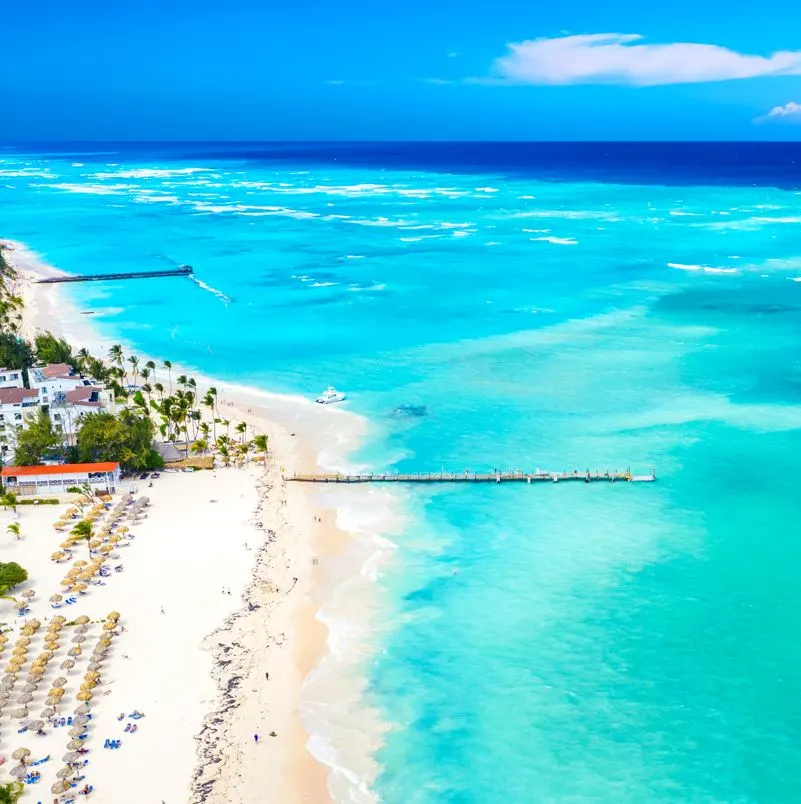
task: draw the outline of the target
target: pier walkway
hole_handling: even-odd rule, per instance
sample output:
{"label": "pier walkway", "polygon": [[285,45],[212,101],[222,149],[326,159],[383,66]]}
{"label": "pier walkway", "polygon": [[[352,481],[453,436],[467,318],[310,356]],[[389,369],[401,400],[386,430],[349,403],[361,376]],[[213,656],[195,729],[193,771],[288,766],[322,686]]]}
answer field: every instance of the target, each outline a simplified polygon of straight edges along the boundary
{"label": "pier walkway", "polygon": [[654,471],[649,475],[633,475],[630,470],[623,471],[577,470],[570,472],[551,472],[537,470],[533,472],[503,472],[481,473],[466,472],[458,473],[443,472],[435,473],[396,473],[346,474],[296,474],[286,478],[290,481],[312,483],[384,483],[388,482],[409,483],[490,483],[513,482],[523,483],[592,482],[653,482],[657,479]]}
{"label": "pier walkway", "polygon": [[194,273],[191,266],[185,265],[178,268],[148,271],[125,272],[49,277],[38,280],[38,283],[44,284],[76,282],[119,280],[180,276],[190,276]]}

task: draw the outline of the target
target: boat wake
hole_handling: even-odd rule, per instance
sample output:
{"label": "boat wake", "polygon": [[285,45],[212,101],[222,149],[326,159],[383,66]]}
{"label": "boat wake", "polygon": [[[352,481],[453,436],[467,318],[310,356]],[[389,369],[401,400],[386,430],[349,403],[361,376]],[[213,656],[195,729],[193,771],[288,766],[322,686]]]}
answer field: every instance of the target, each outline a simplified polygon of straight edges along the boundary
{"label": "boat wake", "polygon": [[233,300],[223,292],[208,285],[204,282],[193,275],[188,277],[204,290],[213,294],[226,304],[231,303]]}

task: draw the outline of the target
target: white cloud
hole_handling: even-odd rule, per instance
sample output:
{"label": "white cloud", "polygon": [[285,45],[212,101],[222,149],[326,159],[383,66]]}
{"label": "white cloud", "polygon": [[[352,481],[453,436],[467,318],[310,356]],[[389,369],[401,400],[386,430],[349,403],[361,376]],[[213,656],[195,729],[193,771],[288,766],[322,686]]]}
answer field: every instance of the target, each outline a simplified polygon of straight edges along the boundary
{"label": "white cloud", "polygon": [[690,43],[644,44],[640,34],[603,33],[586,35],[573,35],[524,41],[507,45],[509,52],[494,62],[493,73],[507,82],[534,84],[573,84],[604,83],[643,86],[721,81],[766,76],[801,74],[801,51],[781,51],[768,56],[744,54],[717,45]]}
{"label": "white cloud", "polygon": [[801,104],[793,102],[789,102],[783,105],[773,107],[766,115],[756,118],[753,122],[758,124],[765,123],[790,123],[801,124]]}

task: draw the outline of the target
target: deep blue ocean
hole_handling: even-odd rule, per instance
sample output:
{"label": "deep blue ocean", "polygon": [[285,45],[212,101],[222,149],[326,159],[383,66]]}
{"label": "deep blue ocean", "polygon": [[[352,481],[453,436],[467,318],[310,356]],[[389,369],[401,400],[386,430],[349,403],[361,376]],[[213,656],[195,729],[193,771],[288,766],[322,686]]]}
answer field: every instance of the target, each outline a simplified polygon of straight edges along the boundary
{"label": "deep blue ocean", "polygon": [[[0,149],[0,236],[24,242],[54,266],[77,273],[193,265],[197,280],[107,283],[70,289],[100,328],[142,349],[224,379],[310,397],[332,382],[350,393],[347,406],[371,420],[370,438],[355,460],[380,469],[625,468],[658,474],[657,484],[498,486],[403,491],[406,516],[391,562],[382,565],[364,699],[389,725],[372,794],[390,804],[537,802],[801,802],[801,644],[801,496],[796,485],[801,433],[801,144],[61,144]],[[424,415],[393,415],[399,405],[418,406]]]}

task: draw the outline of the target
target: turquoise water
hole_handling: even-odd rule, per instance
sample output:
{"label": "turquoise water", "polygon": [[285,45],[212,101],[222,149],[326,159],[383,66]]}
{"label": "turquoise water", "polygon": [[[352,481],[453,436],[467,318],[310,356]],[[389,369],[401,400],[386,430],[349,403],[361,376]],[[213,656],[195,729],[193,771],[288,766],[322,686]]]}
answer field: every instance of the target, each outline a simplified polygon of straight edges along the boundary
{"label": "turquoise water", "polygon": [[[0,235],[25,242],[54,265],[74,273],[193,264],[198,279],[116,283],[72,289],[83,307],[95,310],[98,325],[141,348],[226,379],[310,396],[331,382],[350,391],[349,408],[369,416],[373,436],[356,459],[383,469],[624,468],[659,473],[657,484],[510,486],[409,492],[409,517],[392,564],[384,568],[368,698],[394,727],[377,757],[382,767],[374,792],[385,802],[792,802],[800,800],[801,717],[798,713],[801,612],[796,465],[801,449],[801,295],[800,196],[769,181],[714,184],[704,178],[669,187],[670,175],[599,179],[581,166],[560,177],[476,168],[455,169],[315,158],[250,159],[109,148],[107,153],[10,153],[0,161]],[[426,406],[423,417],[392,414],[400,404]]]}

